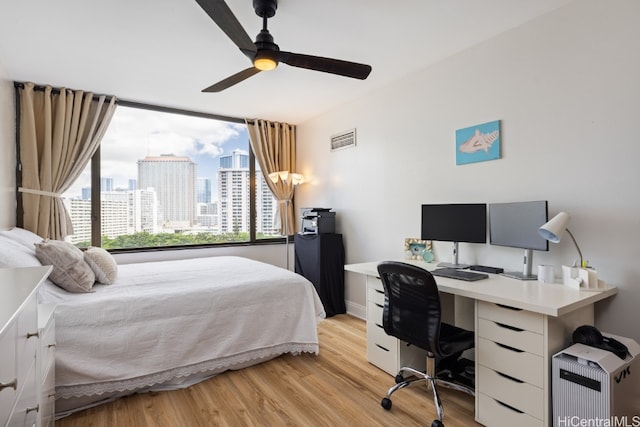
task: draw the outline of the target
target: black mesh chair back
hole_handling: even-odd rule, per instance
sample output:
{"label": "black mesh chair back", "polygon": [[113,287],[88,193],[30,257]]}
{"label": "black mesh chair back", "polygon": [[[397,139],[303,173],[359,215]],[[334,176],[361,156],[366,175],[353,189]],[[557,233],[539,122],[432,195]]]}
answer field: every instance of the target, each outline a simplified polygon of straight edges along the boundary
{"label": "black mesh chair back", "polygon": [[390,261],[381,263],[377,268],[384,287],[386,296],[383,314],[383,327],[386,333],[440,356],[444,356],[440,350],[439,340],[441,320],[441,305],[437,285],[432,275],[426,270],[404,263]]}

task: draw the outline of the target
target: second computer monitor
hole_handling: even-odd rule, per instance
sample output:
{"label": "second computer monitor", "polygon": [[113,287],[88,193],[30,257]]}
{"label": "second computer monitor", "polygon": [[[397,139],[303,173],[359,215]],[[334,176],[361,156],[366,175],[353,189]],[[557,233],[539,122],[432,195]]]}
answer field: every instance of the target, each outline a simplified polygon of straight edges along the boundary
{"label": "second computer monitor", "polygon": [[494,245],[525,249],[523,272],[504,273],[510,276],[525,280],[533,280],[537,278],[532,272],[532,250],[548,251],[548,241],[538,233],[539,227],[546,223],[548,219],[547,201],[530,201],[526,202],[499,203],[489,204],[489,224],[490,244]]}

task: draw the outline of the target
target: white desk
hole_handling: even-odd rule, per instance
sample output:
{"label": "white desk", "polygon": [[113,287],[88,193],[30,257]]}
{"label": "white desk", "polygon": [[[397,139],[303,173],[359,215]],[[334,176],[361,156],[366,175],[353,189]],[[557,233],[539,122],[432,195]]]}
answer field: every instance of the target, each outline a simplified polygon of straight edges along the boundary
{"label": "white desk", "polygon": [[[617,288],[611,287],[596,291],[579,291],[557,284],[543,284],[536,281],[521,281],[499,275],[489,275],[489,279],[471,282],[440,277],[434,277],[445,301],[447,294],[455,297],[456,322],[473,319],[462,326],[475,328],[475,345],[476,384],[475,409],[477,421],[488,426],[551,426],[551,359],[554,354],[569,345],[572,332],[577,326],[594,323],[594,303],[617,294]],[[378,261],[345,265],[345,270],[365,275],[367,291],[367,357],[370,362],[395,376],[399,367],[408,365],[424,370],[424,354],[416,351],[415,346],[408,347],[383,333],[381,316],[384,297],[377,270]],[[436,264],[418,261],[400,260],[430,270],[436,269]]]}

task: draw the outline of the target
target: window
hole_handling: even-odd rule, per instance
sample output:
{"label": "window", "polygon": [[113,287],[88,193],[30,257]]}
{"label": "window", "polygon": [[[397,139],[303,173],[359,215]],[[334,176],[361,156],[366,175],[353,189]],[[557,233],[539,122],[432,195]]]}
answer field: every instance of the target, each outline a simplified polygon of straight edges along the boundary
{"label": "window", "polygon": [[[273,229],[273,218],[277,204],[252,156],[246,124],[240,120],[129,103],[120,102],[98,152],[88,167],[63,197],[73,222],[74,234],[66,239],[79,246],[100,245],[107,249],[130,249],[215,244],[244,243],[279,237]],[[92,232],[100,241],[92,241]]]}

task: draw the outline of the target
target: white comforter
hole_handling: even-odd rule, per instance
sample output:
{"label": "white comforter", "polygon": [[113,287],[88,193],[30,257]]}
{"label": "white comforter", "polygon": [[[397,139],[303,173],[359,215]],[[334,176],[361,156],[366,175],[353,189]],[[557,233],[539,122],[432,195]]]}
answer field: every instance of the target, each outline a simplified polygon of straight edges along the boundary
{"label": "white comforter", "polygon": [[317,321],[324,317],[324,310],[312,284],[301,276],[289,271],[263,263],[238,257],[207,258],[123,265],[119,266],[118,279],[111,286],[97,285],[93,294],[71,294],[47,284],[40,292],[40,301],[56,303],[56,398],[65,398],[135,390],[200,373],[216,373],[268,359],[284,353],[318,352]]}

